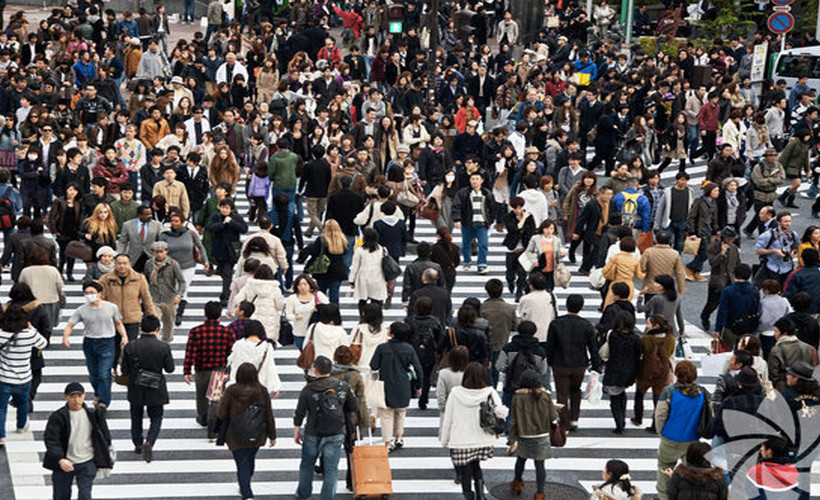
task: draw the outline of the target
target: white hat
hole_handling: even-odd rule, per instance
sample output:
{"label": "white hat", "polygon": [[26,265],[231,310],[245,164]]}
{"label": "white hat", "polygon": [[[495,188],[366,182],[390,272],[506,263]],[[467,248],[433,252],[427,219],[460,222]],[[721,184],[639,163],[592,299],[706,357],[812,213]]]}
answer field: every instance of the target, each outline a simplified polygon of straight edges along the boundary
{"label": "white hat", "polygon": [[171,83],[174,84],[184,84],[183,80],[181,76],[173,76],[171,80]]}

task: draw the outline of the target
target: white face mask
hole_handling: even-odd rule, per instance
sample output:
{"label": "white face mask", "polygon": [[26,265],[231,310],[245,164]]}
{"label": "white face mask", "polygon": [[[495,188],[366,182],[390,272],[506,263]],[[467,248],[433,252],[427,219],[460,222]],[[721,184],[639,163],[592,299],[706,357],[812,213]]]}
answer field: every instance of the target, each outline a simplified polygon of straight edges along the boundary
{"label": "white face mask", "polygon": [[445,178],[446,181],[449,182],[453,182],[455,180],[455,176],[453,175],[447,175]]}
{"label": "white face mask", "polygon": [[88,295],[84,295],[84,296],[86,303],[90,304],[96,302],[98,298],[98,294],[86,294]]}
{"label": "white face mask", "polygon": [[31,161],[37,161],[38,157],[37,155],[28,155],[28,159]]}

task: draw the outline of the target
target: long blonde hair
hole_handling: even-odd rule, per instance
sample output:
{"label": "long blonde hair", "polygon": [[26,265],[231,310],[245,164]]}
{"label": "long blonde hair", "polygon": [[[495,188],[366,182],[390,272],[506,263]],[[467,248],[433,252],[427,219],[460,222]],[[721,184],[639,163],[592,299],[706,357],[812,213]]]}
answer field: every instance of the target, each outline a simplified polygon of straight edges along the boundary
{"label": "long blonde hair", "polygon": [[[113,213],[109,205],[104,203],[100,203],[96,205],[91,216],[86,219],[87,228],[87,232],[98,240],[109,241],[113,241],[116,239],[117,227],[116,221]],[[108,217],[103,221],[100,220],[99,215],[104,208],[108,211]]]}
{"label": "long blonde hair", "polygon": [[328,219],[325,223],[321,235],[324,239],[327,245],[328,252],[332,254],[341,254],[345,252],[348,243],[347,239],[342,231],[338,222],[334,219]]}

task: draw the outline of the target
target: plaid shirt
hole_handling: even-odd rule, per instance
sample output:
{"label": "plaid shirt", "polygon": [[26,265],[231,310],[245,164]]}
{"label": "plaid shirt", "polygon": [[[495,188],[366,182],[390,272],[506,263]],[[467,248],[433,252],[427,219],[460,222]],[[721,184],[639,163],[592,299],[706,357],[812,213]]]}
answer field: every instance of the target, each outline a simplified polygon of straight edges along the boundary
{"label": "plaid shirt", "polygon": [[190,330],[186,347],[183,374],[190,375],[192,366],[198,371],[209,370],[226,366],[228,356],[235,341],[234,335],[225,327],[221,325],[218,320],[206,320],[203,324]]}

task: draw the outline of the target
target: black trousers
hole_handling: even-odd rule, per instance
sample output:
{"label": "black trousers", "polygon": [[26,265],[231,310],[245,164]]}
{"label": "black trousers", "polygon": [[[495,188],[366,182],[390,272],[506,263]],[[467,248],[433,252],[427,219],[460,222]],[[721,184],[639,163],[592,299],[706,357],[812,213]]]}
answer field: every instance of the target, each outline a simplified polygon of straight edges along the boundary
{"label": "black trousers", "polygon": [[701,319],[705,319],[708,320],[713,312],[718,308],[720,299],[720,294],[723,287],[716,284],[714,285],[710,282],[708,287],[707,300],[701,313]]}
{"label": "black trousers", "polygon": [[583,249],[583,259],[580,268],[588,273],[598,262],[601,250],[602,241],[600,236],[596,236],[594,241],[585,242]]}
{"label": "black trousers", "polygon": [[518,297],[522,296],[527,290],[527,274],[518,262],[518,259],[521,253],[515,252],[507,252],[505,260],[506,268],[506,278],[509,289],[513,293]]}
{"label": "black trousers", "polygon": [[761,227],[762,223],[759,217],[759,213],[762,208],[766,206],[773,205],[774,202],[766,202],[755,199],[753,203],[754,209],[753,217],[744,230],[748,233],[753,233]]}
{"label": "black trousers", "polygon": [[231,260],[217,260],[216,274],[220,276],[222,280],[222,291],[220,295],[220,301],[226,304],[230,295],[230,289],[234,270],[235,262]]}
{"label": "black trousers", "polygon": [[605,170],[607,177],[614,168],[615,164],[615,158],[616,148],[613,144],[612,146],[596,146],[595,150],[596,150],[594,157],[587,167],[589,171],[594,171],[601,162],[605,162]]}
{"label": "black trousers", "polygon": [[[634,401],[634,414],[636,420],[642,420],[644,412],[644,398],[645,392],[641,392],[636,388],[635,396]],[[655,394],[653,390],[653,403],[656,407],[659,398],[660,393]],[[654,428],[654,416],[651,424]]]}
{"label": "black trousers", "polygon": [[621,394],[609,396],[610,403],[610,407],[615,423],[617,431],[622,431],[625,427],[626,410],[627,400],[626,392],[624,390]]}
{"label": "black trousers", "polygon": [[150,421],[149,428],[144,442],[143,439],[143,422],[144,406],[140,405],[130,404],[131,428],[131,433],[132,443],[136,446],[141,446],[143,442],[151,444],[153,446],[157,439],[161,428],[164,410],[162,405],[154,406],[148,406],[147,411]]}

